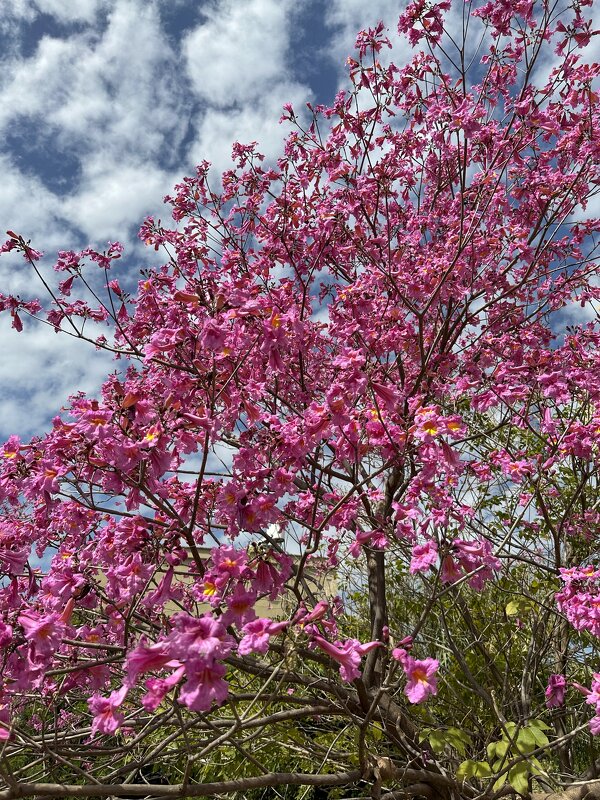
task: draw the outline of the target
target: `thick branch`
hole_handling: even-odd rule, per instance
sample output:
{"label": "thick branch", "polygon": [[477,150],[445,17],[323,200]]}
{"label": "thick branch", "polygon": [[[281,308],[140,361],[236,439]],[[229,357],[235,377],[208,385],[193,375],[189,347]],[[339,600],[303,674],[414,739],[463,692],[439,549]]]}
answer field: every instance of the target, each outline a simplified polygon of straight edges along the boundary
{"label": "thick branch", "polygon": [[531,795],[532,800],[600,800],[600,780],[594,780],[589,782],[574,784],[560,791],[548,793],[544,792],[536,792]]}
{"label": "thick branch", "polygon": [[169,786],[148,784],[82,785],[66,785],[46,783],[24,783],[0,792],[0,800],[16,800],[16,798],[41,797],[57,798],[64,797],[140,797],[157,796],[173,798],[202,797],[260,788],[275,787],[288,785],[305,786],[340,786],[355,783],[361,779],[361,773],[358,769],[347,772],[335,774],[315,775],[299,773],[271,773],[266,775],[213,783],[185,785],[179,784]]}

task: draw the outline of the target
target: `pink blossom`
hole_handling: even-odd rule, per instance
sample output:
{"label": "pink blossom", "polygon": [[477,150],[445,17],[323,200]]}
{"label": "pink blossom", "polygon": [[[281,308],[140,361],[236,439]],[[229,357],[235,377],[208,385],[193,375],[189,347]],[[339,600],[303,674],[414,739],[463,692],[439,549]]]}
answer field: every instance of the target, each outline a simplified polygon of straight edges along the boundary
{"label": "pink blossom", "polygon": [[596,736],[600,734],[600,715],[596,714],[589,722],[589,728],[592,735]]}
{"label": "pink blossom", "polygon": [[244,635],[239,644],[237,652],[241,655],[247,655],[254,652],[262,653],[266,653],[268,649],[270,637],[279,633],[284,630],[289,626],[289,622],[274,622],[266,618],[260,618],[248,623],[241,629]]}
{"label": "pink blossom", "polygon": [[437,544],[431,540],[423,544],[414,546],[412,552],[412,557],[409,570],[410,574],[427,571],[437,561],[438,553],[438,549]]}
{"label": "pink blossom", "polygon": [[576,683],[571,684],[584,694],[586,704],[594,706],[597,717],[600,717],[600,673],[594,673],[591,687],[591,691]]}
{"label": "pink blossom", "polygon": [[391,654],[394,659],[400,663],[404,667],[406,666],[408,657],[408,653],[406,649],[402,647],[393,649]]}
{"label": "pink blossom", "polygon": [[25,632],[25,637],[32,645],[34,658],[45,658],[52,655],[59,646],[66,631],[66,627],[58,613],[53,613],[46,615],[40,614],[32,610],[27,610],[19,615],[18,620]]}
{"label": "pink blossom", "polygon": [[393,649],[391,654],[393,658],[402,664],[402,666],[406,668],[409,650],[412,650],[413,642],[412,636],[406,636],[399,643],[399,647]]}
{"label": "pink blossom", "polygon": [[159,706],[168,692],[180,681],[184,674],[186,668],[183,664],[175,670],[171,675],[164,679],[156,678],[150,678],[145,681],[147,692],[142,698],[142,704],[147,711],[154,711]]}
{"label": "pink blossom", "polygon": [[571,624],[577,630],[588,630],[595,636],[600,636],[600,615],[598,611],[600,604],[600,571],[590,566],[578,567],[560,570],[560,577],[564,584],[563,588],[556,596],[558,608],[564,613]]}
{"label": "pink blossom", "polygon": [[128,687],[123,687],[119,690],[113,691],[109,697],[103,697],[97,694],[88,699],[88,705],[93,715],[92,728],[92,737],[97,732],[108,734],[114,734],[124,722],[124,714],[117,710],[121,705],[126,696],[128,691]]}
{"label": "pink blossom", "polygon": [[321,620],[325,617],[329,610],[329,603],[325,600],[319,600],[316,604],[312,611],[308,613],[304,606],[297,611],[293,619],[294,624],[299,624],[304,625]]}
{"label": "pink blossom", "polygon": [[362,656],[378,646],[382,646],[382,642],[374,641],[364,644],[355,639],[349,639],[344,642],[337,642],[333,644],[324,639],[318,635],[313,635],[312,640],[315,644],[332,658],[340,664],[340,675],[344,681],[350,682],[359,677],[361,673],[359,667]]}
{"label": "pink blossom", "polygon": [[457,561],[466,573],[474,573],[469,580],[469,586],[480,591],[486,582],[493,578],[493,572],[501,570],[501,562],[493,553],[492,545],[486,538],[481,538],[469,541],[454,539],[453,544]]}
{"label": "pink blossom", "polygon": [[357,558],[360,554],[362,547],[367,546],[377,549],[385,549],[389,543],[384,533],[378,530],[371,530],[367,531],[358,531],[355,539],[349,547],[349,551],[353,558]]}
{"label": "pink blossom", "polygon": [[378,400],[382,402],[384,407],[393,412],[401,398],[397,393],[396,389],[373,381],[371,385],[375,395],[377,396]]}
{"label": "pink blossom", "polygon": [[5,647],[12,641],[13,635],[13,631],[12,626],[6,624],[0,621],[0,647]]}
{"label": "pink blossom", "polygon": [[459,566],[456,563],[451,556],[448,555],[443,558],[440,576],[442,583],[453,583],[460,579],[463,573]]}
{"label": "pink blossom", "polygon": [[133,686],[139,674],[152,670],[160,668],[172,661],[172,656],[168,648],[168,643],[164,641],[148,646],[143,639],[138,646],[128,654],[125,666],[128,686]]}
{"label": "pink blossom", "polygon": [[548,685],[545,692],[546,700],[546,706],[549,708],[563,706],[566,689],[566,680],[564,676],[559,674],[552,674],[549,678]]}
{"label": "pink blossom", "polygon": [[187,680],[179,692],[179,701],[194,711],[208,711],[214,701],[218,706],[228,697],[228,684],[223,678],[226,671],[225,666],[217,662],[201,659],[191,659],[186,664],[186,672]]}
{"label": "pink blossom", "polygon": [[64,559],[60,559],[57,563],[56,567],[44,580],[42,584],[43,589],[58,599],[54,606],[55,608],[63,605],[83,586],[85,582],[82,576],[75,573],[69,565],[65,565]]}
{"label": "pink blossom", "polygon": [[184,612],[180,612],[173,617],[175,628],[165,640],[169,649],[171,656],[185,662],[190,659],[207,659],[224,658],[232,651],[233,639],[227,633],[222,624],[209,613],[198,618],[192,617]]}
{"label": "pink blossom", "polygon": [[411,703],[419,704],[423,702],[431,695],[437,695],[437,681],[435,676],[439,667],[439,662],[435,659],[431,658],[427,658],[423,660],[416,660],[412,656],[408,656],[404,661],[403,665],[408,681],[405,688],[405,693]]}
{"label": "pink blossom", "polygon": [[226,339],[226,331],[217,325],[214,320],[209,320],[204,326],[201,338],[203,344],[208,350],[215,351],[221,350]]}
{"label": "pink blossom", "polygon": [[234,622],[238,626],[250,621],[256,617],[254,606],[256,602],[256,593],[245,588],[242,582],[239,582],[232,593],[227,598],[227,610],[223,616],[223,625],[229,625]]}
{"label": "pink blossom", "polygon": [[[214,567],[214,571],[217,576],[216,582],[218,586],[221,586],[229,580],[233,578],[239,578],[246,564],[247,558],[247,554],[246,550],[239,550],[231,546],[222,546],[212,551],[212,559]],[[230,496],[227,489],[223,492],[227,503]],[[234,498],[233,502],[237,504],[240,498],[234,493]]]}
{"label": "pink blossom", "polygon": [[161,608],[171,599],[181,596],[181,587],[172,587],[174,575],[174,567],[170,566],[155,590],[144,596],[143,601],[144,606]]}
{"label": "pink blossom", "polygon": [[11,734],[10,727],[10,710],[8,705],[4,705],[0,704],[0,741],[5,741],[9,739]]}
{"label": "pink blossom", "polygon": [[280,570],[273,564],[266,560],[260,560],[256,567],[255,578],[253,582],[254,588],[258,594],[268,594],[270,599],[274,599],[280,594],[284,587],[285,582],[290,575],[292,565],[289,556],[282,554],[272,554],[272,557],[277,558],[281,567]]}
{"label": "pink blossom", "polygon": [[28,560],[29,552],[27,548],[16,549],[5,547],[0,547],[0,564],[2,571],[11,574],[19,574],[23,569]]}

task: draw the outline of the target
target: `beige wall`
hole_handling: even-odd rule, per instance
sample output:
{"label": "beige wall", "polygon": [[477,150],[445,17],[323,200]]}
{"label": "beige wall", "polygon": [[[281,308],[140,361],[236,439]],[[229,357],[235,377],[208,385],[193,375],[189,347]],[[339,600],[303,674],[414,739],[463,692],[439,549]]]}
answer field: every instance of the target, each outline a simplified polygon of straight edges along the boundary
{"label": "beige wall", "polygon": [[[330,599],[338,593],[338,588],[335,571],[331,568],[326,566],[326,559],[313,557],[309,566],[305,567],[304,575],[305,585],[300,587],[301,594],[306,600],[306,604],[309,609],[318,601],[324,599]],[[271,618],[287,618],[297,608],[297,601],[295,595],[289,590],[274,601],[264,598],[260,599],[255,607],[257,616]],[[188,584],[191,580],[184,564],[175,569],[176,579]],[[165,612],[168,616],[182,609],[175,603],[168,603],[165,608]],[[211,548],[198,548],[199,555],[203,559],[210,558]],[[158,572],[148,590],[153,591],[164,573]],[[211,606],[207,603],[199,606],[201,611],[209,611]],[[295,562],[299,562],[300,556],[291,555]],[[293,584],[293,577],[288,583]]]}

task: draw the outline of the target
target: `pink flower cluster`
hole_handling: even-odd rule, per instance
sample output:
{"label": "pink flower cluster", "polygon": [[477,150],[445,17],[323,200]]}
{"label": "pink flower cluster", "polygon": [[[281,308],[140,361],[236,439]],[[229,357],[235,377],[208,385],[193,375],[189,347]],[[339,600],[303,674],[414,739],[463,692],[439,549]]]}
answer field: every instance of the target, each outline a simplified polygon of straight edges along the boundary
{"label": "pink flower cluster", "polygon": [[556,596],[558,608],[564,613],[571,624],[577,630],[589,630],[595,637],[600,637],[600,570],[591,566],[564,568],[560,569],[560,577],[564,585]]}
{"label": "pink flower cluster", "polygon": [[[465,576],[471,576],[467,579],[470,587],[480,590],[488,580],[492,579],[494,572],[501,570],[501,562],[493,553],[492,544],[487,539],[481,538],[476,540],[466,541],[454,538],[447,554],[442,558],[440,575],[442,583],[453,583]],[[409,572],[413,574],[426,571],[433,567],[438,561],[439,549],[436,541],[430,540],[422,544],[413,546]]]}

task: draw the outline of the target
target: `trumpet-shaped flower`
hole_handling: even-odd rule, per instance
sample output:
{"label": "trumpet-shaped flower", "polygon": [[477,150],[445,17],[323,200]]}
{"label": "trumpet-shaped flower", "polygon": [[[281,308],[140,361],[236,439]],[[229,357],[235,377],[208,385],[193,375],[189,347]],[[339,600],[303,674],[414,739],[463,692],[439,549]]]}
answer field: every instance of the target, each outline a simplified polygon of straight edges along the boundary
{"label": "trumpet-shaped flower", "polygon": [[120,728],[124,721],[124,714],[117,710],[121,705],[129,689],[125,686],[120,689],[111,693],[109,697],[103,697],[97,694],[93,695],[88,701],[88,705],[94,716],[92,723],[92,737],[97,732],[108,734],[113,734]]}
{"label": "trumpet-shaped flower", "polygon": [[545,692],[546,702],[546,706],[549,708],[558,707],[563,705],[566,691],[566,680],[564,676],[559,674],[552,674],[549,679],[548,685]]}
{"label": "trumpet-shaped flower", "polygon": [[431,540],[421,545],[415,545],[412,550],[412,557],[409,570],[411,574],[427,571],[437,560],[438,556],[438,551],[437,544]]}
{"label": "trumpet-shaped flower", "polygon": [[382,642],[374,641],[368,643],[362,644],[357,640],[351,639],[333,644],[318,635],[314,635],[312,641],[332,658],[340,664],[340,675],[344,681],[350,682],[359,677],[361,673],[359,667],[363,655],[364,655],[376,647],[382,646]]}
{"label": "trumpet-shaped flower", "polygon": [[428,699],[429,695],[437,695],[437,679],[435,677],[439,667],[439,662],[435,659],[431,658],[427,658],[423,660],[416,660],[412,656],[408,656],[404,661],[403,665],[408,681],[405,688],[405,693],[411,703],[421,703]]}
{"label": "trumpet-shaped flower", "polygon": [[181,688],[179,695],[179,701],[193,711],[208,711],[214,701],[219,706],[228,696],[228,683],[223,679],[226,669],[224,665],[213,660],[193,659],[186,664],[187,681]]}
{"label": "trumpet-shaped flower", "polygon": [[[151,645],[147,645],[143,640],[136,648],[129,653],[126,662],[127,684],[131,686],[134,685],[136,679],[139,674],[152,670],[160,668],[172,661],[172,656],[165,641]],[[173,666],[177,663],[173,661]]]}
{"label": "trumpet-shaped flower", "polygon": [[24,630],[25,636],[32,646],[32,656],[36,659],[43,659],[52,655],[59,646],[66,630],[66,626],[57,612],[46,615],[40,614],[32,610],[27,610],[19,615],[18,620]]}
{"label": "trumpet-shaped flower", "polygon": [[241,655],[246,655],[255,652],[262,653],[266,653],[268,649],[270,637],[279,633],[287,628],[290,622],[274,622],[266,618],[260,618],[247,623],[242,629],[244,635],[239,644],[237,652]]}

